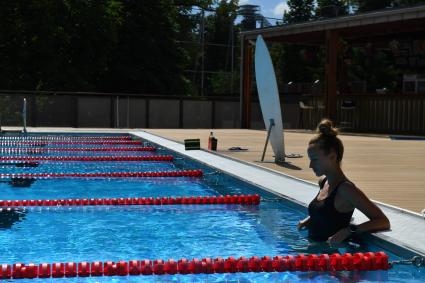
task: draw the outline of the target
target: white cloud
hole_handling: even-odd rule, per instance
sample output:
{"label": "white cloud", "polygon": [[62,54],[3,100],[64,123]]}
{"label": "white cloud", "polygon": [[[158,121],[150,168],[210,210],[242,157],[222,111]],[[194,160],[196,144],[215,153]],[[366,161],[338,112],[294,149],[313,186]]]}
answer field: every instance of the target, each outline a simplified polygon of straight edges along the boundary
{"label": "white cloud", "polygon": [[277,17],[282,17],[284,13],[284,11],[288,11],[289,10],[288,6],[286,2],[282,2],[278,4],[277,4],[273,10],[273,15]]}
{"label": "white cloud", "polygon": [[239,5],[244,5],[249,3],[249,0],[239,0]]}

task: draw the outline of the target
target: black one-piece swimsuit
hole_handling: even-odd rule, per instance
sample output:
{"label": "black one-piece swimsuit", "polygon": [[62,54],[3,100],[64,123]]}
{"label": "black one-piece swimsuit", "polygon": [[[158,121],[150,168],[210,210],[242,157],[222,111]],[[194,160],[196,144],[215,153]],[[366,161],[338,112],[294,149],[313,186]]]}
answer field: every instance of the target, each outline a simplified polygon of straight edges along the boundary
{"label": "black one-piece swimsuit", "polygon": [[[342,213],[336,210],[335,205],[335,197],[340,185],[347,181],[345,180],[338,184],[328,197],[322,200],[316,200],[320,192],[317,195],[309,205],[308,210],[310,218],[308,229],[308,234],[309,238],[315,241],[327,241],[329,237],[333,235],[340,230],[345,227],[349,226],[354,209],[350,212]],[[320,190],[322,190],[326,181],[326,177],[320,184]]]}

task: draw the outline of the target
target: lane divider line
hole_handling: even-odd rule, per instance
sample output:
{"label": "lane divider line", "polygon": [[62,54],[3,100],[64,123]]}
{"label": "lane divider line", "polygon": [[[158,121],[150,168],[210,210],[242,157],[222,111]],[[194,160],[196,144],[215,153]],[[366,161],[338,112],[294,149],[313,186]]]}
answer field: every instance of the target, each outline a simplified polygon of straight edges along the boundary
{"label": "lane divider line", "polygon": [[117,261],[73,262],[39,263],[41,264],[29,263],[1,264],[0,279],[47,278],[78,277],[146,275],[203,274],[247,272],[254,272],[317,271],[355,271],[378,270],[387,270],[391,267],[388,261],[388,256],[383,252],[365,252],[367,253],[321,254],[276,256],[272,257],[266,256],[262,257],[254,256],[250,258],[243,257],[237,258],[232,257],[224,258],[216,258],[190,259],[182,258],[177,261],[170,259],[165,261],[161,259],[151,260],[147,259],[143,260]]}
{"label": "lane divider line", "polygon": [[93,173],[28,173],[10,174],[8,173],[4,174],[0,174],[0,179],[29,179],[27,178],[36,179],[65,178],[72,177],[84,178],[103,177],[115,178],[150,177],[199,177],[203,175],[202,170],[199,169],[195,170],[190,170],[170,171],[148,172],[115,172]]}
{"label": "lane divider line", "polygon": [[30,207],[63,206],[100,206],[109,205],[107,206],[124,205],[190,205],[235,204],[240,204],[259,205],[260,201],[260,195],[227,195],[225,196],[213,196],[169,197],[160,197],[152,198],[154,197],[142,198],[102,198],[80,199],[56,199],[34,200],[0,200],[0,206],[5,208],[16,207]]}
{"label": "lane divider line", "polygon": [[37,153],[63,151],[154,151],[157,149],[154,147],[109,147],[77,148],[60,147],[52,148],[20,148],[2,147],[4,148],[0,148],[0,153],[27,153],[25,152],[32,153]]}
{"label": "lane divider line", "polygon": [[43,161],[172,161],[174,156],[168,155],[158,155],[156,156],[0,156],[0,161]]}
{"label": "lane divider line", "polygon": [[3,146],[24,145],[40,146],[44,145],[57,144],[103,144],[107,145],[118,144],[126,144],[137,145],[142,144],[142,141],[138,140],[124,140],[120,141],[0,141],[0,145]]}
{"label": "lane divider line", "polygon": [[14,141],[35,140],[131,140],[133,136],[31,136],[19,137],[15,136],[15,137],[10,136],[8,137],[0,137],[0,141],[4,140],[7,141],[11,140]]}

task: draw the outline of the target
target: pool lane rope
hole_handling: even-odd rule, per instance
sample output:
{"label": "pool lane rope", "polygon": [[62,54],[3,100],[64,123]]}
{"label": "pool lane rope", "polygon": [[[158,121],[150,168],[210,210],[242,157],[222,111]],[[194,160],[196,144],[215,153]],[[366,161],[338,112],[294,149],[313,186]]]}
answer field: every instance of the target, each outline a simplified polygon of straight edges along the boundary
{"label": "pool lane rope", "polygon": [[387,270],[392,266],[388,261],[388,256],[383,252],[365,252],[367,253],[321,254],[276,256],[272,257],[266,256],[261,257],[255,256],[250,258],[240,257],[191,259],[182,258],[176,261],[172,259],[166,260],[159,259],[153,260],[146,259],[142,260],[119,261],[69,262],[42,263],[38,264],[32,263],[26,264],[22,263],[6,264],[1,264],[0,279],[47,278],[80,277],[144,275],[202,274],[249,272],[254,272],[317,271],[355,271],[378,270]]}
{"label": "pool lane rope", "polygon": [[0,141],[15,141],[34,140],[53,140],[51,141],[58,140],[132,140],[132,136],[10,136],[6,137],[0,137]]}
{"label": "pool lane rope", "polygon": [[0,156],[0,161],[59,161],[172,161],[174,156],[168,155],[157,155],[155,156]]}
{"label": "pool lane rope", "polygon": [[80,199],[62,199],[28,200],[0,200],[0,211],[3,211],[8,208],[23,207],[40,207],[63,206],[112,206],[121,205],[119,206],[128,205],[202,205],[233,204],[260,205],[260,195],[227,195],[225,196],[213,196],[169,197],[160,197],[154,198],[150,197],[146,198],[102,198]]}
{"label": "pool lane rope", "polygon": [[131,178],[138,177],[136,178],[153,177],[201,177],[203,174],[202,170],[199,169],[195,170],[191,170],[169,171],[145,172],[113,172],[91,173],[28,173],[10,174],[8,173],[4,174],[0,174],[0,179],[40,179],[63,178],[75,177],[78,178],[93,178],[97,177],[118,178]]}
{"label": "pool lane rope", "polygon": [[109,141],[110,140],[102,141],[85,141],[87,140],[81,141],[1,141],[0,139],[0,146],[6,146],[23,145],[40,146],[54,144],[71,144],[75,145],[82,144],[94,144],[98,145],[102,144],[107,145],[123,144],[132,145],[138,145],[142,144],[142,141],[138,140],[131,140]]}
{"label": "pool lane rope", "polygon": [[0,153],[7,153],[11,154],[12,153],[17,154],[15,153],[33,154],[39,154],[44,152],[44,149],[40,148],[12,148],[2,147],[4,148],[0,148]]}
{"label": "pool lane rope", "polygon": [[154,147],[149,147],[114,147],[110,148],[106,147],[72,148],[65,147],[45,148],[19,148],[6,147],[0,148],[0,153],[42,153],[46,152],[79,151],[154,151],[157,149]]}

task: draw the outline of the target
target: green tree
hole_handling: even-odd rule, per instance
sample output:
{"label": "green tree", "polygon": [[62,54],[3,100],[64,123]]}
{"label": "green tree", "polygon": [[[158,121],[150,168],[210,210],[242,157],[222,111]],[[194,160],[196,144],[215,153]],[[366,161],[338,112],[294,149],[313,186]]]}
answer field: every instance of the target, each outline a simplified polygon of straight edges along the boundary
{"label": "green tree", "polygon": [[105,0],[93,1],[73,0],[65,1],[33,0],[31,1],[2,1],[0,13],[0,59],[2,63],[0,69],[0,88],[7,89],[46,90],[76,90],[80,91],[95,90],[102,73],[106,72],[107,66],[107,58],[116,37],[116,26],[119,22],[116,17],[120,8],[119,3],[114,0]]}
{"label": "green tree", "polygon": [[205,66],[206,70],[214,72],[209,77],[207,87],[207,92],[210,94],[219,94],[230,93],[235,87],[236,74],[232,74],[232,67],[234,68],[236,53],[236,48],[232,48],[231,44],[238,46],[237,34],[239,33],[239,27],[235,26],[234,22],[237,16],[238,2],[237,0],[228,1],[222,0],[215,3],[215,11],[207,17],[206,26],[206,39],[205,58],[207,58]]}
{"label": "green tree", "polygon": [[393,0],[392,3],[393,6],[395,7],[399,7],[410,6],[420,4],[424,4],[425,2],[424,0]]}
{"label": "green tree", "polygon": [[283,16],[283,20],[285,24],[290,24],[299,23],[311,20],[313,16],[314,6],[314,0],[288,0],[287,5],[288,5],[289,11],[285,11]]}
{"label": "green tree", "polygon": [[207,29],[207,43],[216,44],[219,45],[207,45],[208,61],[207,66],[209,69],[220,70],[226,70],[230,67],[229,58],[230,44],[233,36],[233,41],[235,41],[235,33],[234,24],[237,14],[237,0],[225,1],[227,0],[221,0],[215,10],[215,13],[208,17],[206,29]]}
{"label": "green tree", "polygon": [[320,18],[321,17],[343,16],[348,14],[348,5],[347,0],[317,0],[317,5],[315,11],[316,17]]}
{"label": "green tree", "polygon": [[[315,69],[318,61],[316,56],[317,52],[317,48],[313,47],[308,47],[295,44],[279,46],[273,47],[274,60],[277,62],[276,70],[280,83],[283,83],[291,81],[296,82],[310,82],[318,76],[315,73]],[[288,3],[289,10],[284,13],[283,18],[284,24],[293,24],[308,21],[313,19],[314,5],[314,0],[289,0]]]}
{"label": "green tree", "polygon": [[179,8],[170,0],[164,0],[152,2],[146,2],[135,0],[123,1],[122,25],[119,30],[118,42],[109,62],[110,69],[104,81],[103,89],[106,91],[169,94],[184,94],[186,86],[183,71],[183,66],[186,58],[184,49],[177,42],[180,27],[176,19],[179,17]]}
{"label": "green tree", "polygon": [[397,86],[393,84],[397,82],[399,72],[395,67],[393,63],[393,58],[383,51],[377,50],[374,48],[373,44],[369,44],[362,48],[353,48],[352,57],[352,63],[349,69],[349,79],[352,81],[367,81],[367,92],[374,93],[379,88],[384,88],[391,90]]}
{"label": "green tree", "polygon": [[356,8],[357,12],[365,12],[382,9],[386,8],[391,6],[393,0],[353,0],[352,3]]}
{"label": "green tree", "polygon": [[183,72],[184,66],[190,56],[178,42],[192,38],[195,22],[190,16],[192,4],[206,5],[212,1],[206,0],[193,1],[185,0],[180,1],[164,0],[152,2],[145,2],[133,0],[45,0],[7,1],[3,0],[0,7],[0,89],[49,90],[127,92],[173,93],[184,94],[188,83]]}

